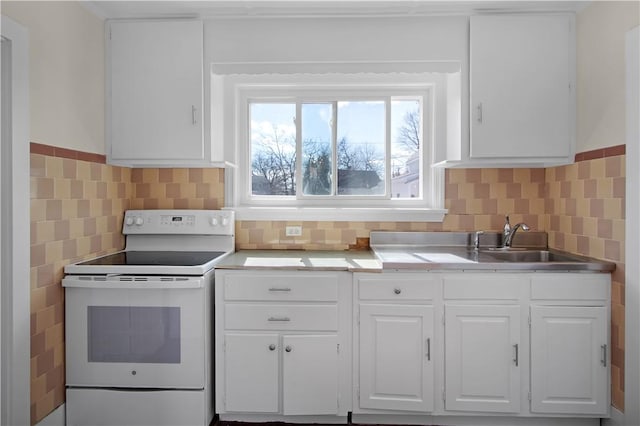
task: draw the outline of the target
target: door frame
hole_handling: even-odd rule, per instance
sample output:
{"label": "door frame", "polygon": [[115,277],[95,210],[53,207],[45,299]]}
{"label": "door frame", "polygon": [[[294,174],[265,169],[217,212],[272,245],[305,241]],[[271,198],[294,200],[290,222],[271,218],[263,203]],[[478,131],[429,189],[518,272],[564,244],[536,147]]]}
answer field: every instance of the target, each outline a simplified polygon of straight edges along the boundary
{"label": "door frame", "polygon": [[640,225],[637,220],[640,216],[640,157],[640,84],[638,76],[640,72],[640,28],[638,26],[626,33],[626,204],[625,267],[625,378],[625,424],[640,424],[640,384],[637,379],[640,373],[640,338],[637,333],[637,328],[640,323],[640,264],[636,261],[640,255]]}
{"label": "door frame", "polygon": [[7,17],[1,16],[1,37],[7,41],[1,56],[10,62],[9,76],[2,76],[9,79],[10,90],[2,95],[11,97],[1,104],[9,106],[9,111],[5,110],[3,116],[8,122],[2,122],[3,134],[0,171],[1,175],[0,225],[2,229],[0,298],[0,324],[1,338],[0,355],[2,362],[0,373],[0,424],[30,424],[30,218],[29,141],[29,76],[28,67],[29,49],[28,30]]}

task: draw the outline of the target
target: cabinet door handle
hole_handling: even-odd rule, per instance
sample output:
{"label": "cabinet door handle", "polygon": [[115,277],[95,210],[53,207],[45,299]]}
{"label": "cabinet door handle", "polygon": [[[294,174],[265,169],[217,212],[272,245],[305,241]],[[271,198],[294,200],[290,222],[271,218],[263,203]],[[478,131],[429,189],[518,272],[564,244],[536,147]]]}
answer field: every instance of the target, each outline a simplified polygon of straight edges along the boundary
{"label": "cabinet door handle", "polygon": [[477,107],[477,119],[478,123],[482,124],[483,122],[483,107],[482,103],[479,103]]}
{"label": "cabinet door handle", "polygon": [[285,347],[285,351],[287,352],[291,352],[292,351],[292,347],[288,345],[288,346]]}
{"label": "cabinet door handle", "polygon": [[519,362],[519,346],[518,344],[514,344],[513,346],[515,351],[515,357],[513,360],[516,367],[518,366]]}
{"label": "cabinet door handle", "polygon": [[397,295],[401,294],[401,289],[399,288],[395,288],[394,291],[395,294]]}
{"label": "cabinet door handle", "polygon": [[608,366],[607,365],[607,344],[603,344],[605,345],[601,345],[602,353],[602,357],[601,362],[604,367]]}
{"label": "cabinet door handle", "polygon": [[270,351],[274,351],[276,349],[276,345],[274,344],[270,344],[268,347],[268,348]]}
{"label": "cabinet door handle", "polygon": [[195,105],[193,105],[191,106],[192,118],[192,124],[195,125],[197,124],[197,109]]}
{"label": "cabinet door handle", "polygon": [[431,351],[430,338],[427,338],[426,341],[426,356],[428,361],[432,360],[431,359]]}
{"label": "cabinet door handle", "polygon": [[290,292],[291,290],[291,288],[282,288],[272,287],[268,289],[271,292]]}
{"label": "cabinet door handle", "polygon": [[291,318],[287,317],[270,317],[269,316],[268,321],[273,322],[289,322]]}

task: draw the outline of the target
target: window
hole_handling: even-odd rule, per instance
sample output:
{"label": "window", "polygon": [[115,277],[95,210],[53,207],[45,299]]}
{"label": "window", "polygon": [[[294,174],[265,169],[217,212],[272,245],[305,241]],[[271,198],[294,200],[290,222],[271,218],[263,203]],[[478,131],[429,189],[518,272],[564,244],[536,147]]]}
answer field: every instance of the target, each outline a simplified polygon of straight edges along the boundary
{"label": "window", "polygon": [[227,205],[236,209],[238,216],[245,219],[318,220],[419,220],[443,220],[443,171],[430,168],[435,134],[435,114],[446,114],[446,107],[436,105],[436,84],[444,79],[435,78],[432,73],[425,82],[424,75],[408,77],[400,74],[367,76],[349,75],[336,84],[336,76],[315,76],[306,74],[293,76],[236,76],[232,85],[227,82],[227,90],[234,94],[236,144],[238,152],[238,168],[227,172]]}

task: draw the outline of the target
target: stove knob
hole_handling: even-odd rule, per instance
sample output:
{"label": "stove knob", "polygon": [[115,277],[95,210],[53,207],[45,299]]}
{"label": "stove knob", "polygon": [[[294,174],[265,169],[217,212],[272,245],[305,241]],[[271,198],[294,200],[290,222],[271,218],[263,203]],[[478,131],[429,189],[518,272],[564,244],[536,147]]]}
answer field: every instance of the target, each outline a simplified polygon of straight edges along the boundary
{"label": "stove knob", "polygon": [[229,222],[229,219],[226,217],[221,217],[221,220],[222,226],[228,226]]}
{"label": "stove knob", "polygon": [[144,221],[142,217],[136,217],[135,219],[135,223],[138,227],[139,226],[143,225]]}
{"label": "stove knob", "polygon": [[125,219],[125,223],[128,227],[129,226],[133,225],[134,221],[133,217],[128,217]]}
{"label": "stove knob", "polygon": [[218,218],[214,217],[211,217],[210,220],[210,224],[213,226],[217,226],[218,224]]}

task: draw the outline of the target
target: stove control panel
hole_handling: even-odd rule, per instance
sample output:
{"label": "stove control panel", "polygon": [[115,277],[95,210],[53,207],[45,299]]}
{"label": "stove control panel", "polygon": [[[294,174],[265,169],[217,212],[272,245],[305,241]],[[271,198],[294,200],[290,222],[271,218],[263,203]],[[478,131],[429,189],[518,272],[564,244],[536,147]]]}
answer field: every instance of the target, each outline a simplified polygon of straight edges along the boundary
{"label": "stove control panel", "polygon": [[234,212],[227,210],[129,210],[125,212],[123,227],[123,234],[169,235],[167,234],[184,235],[233,235],[235,226]]}

